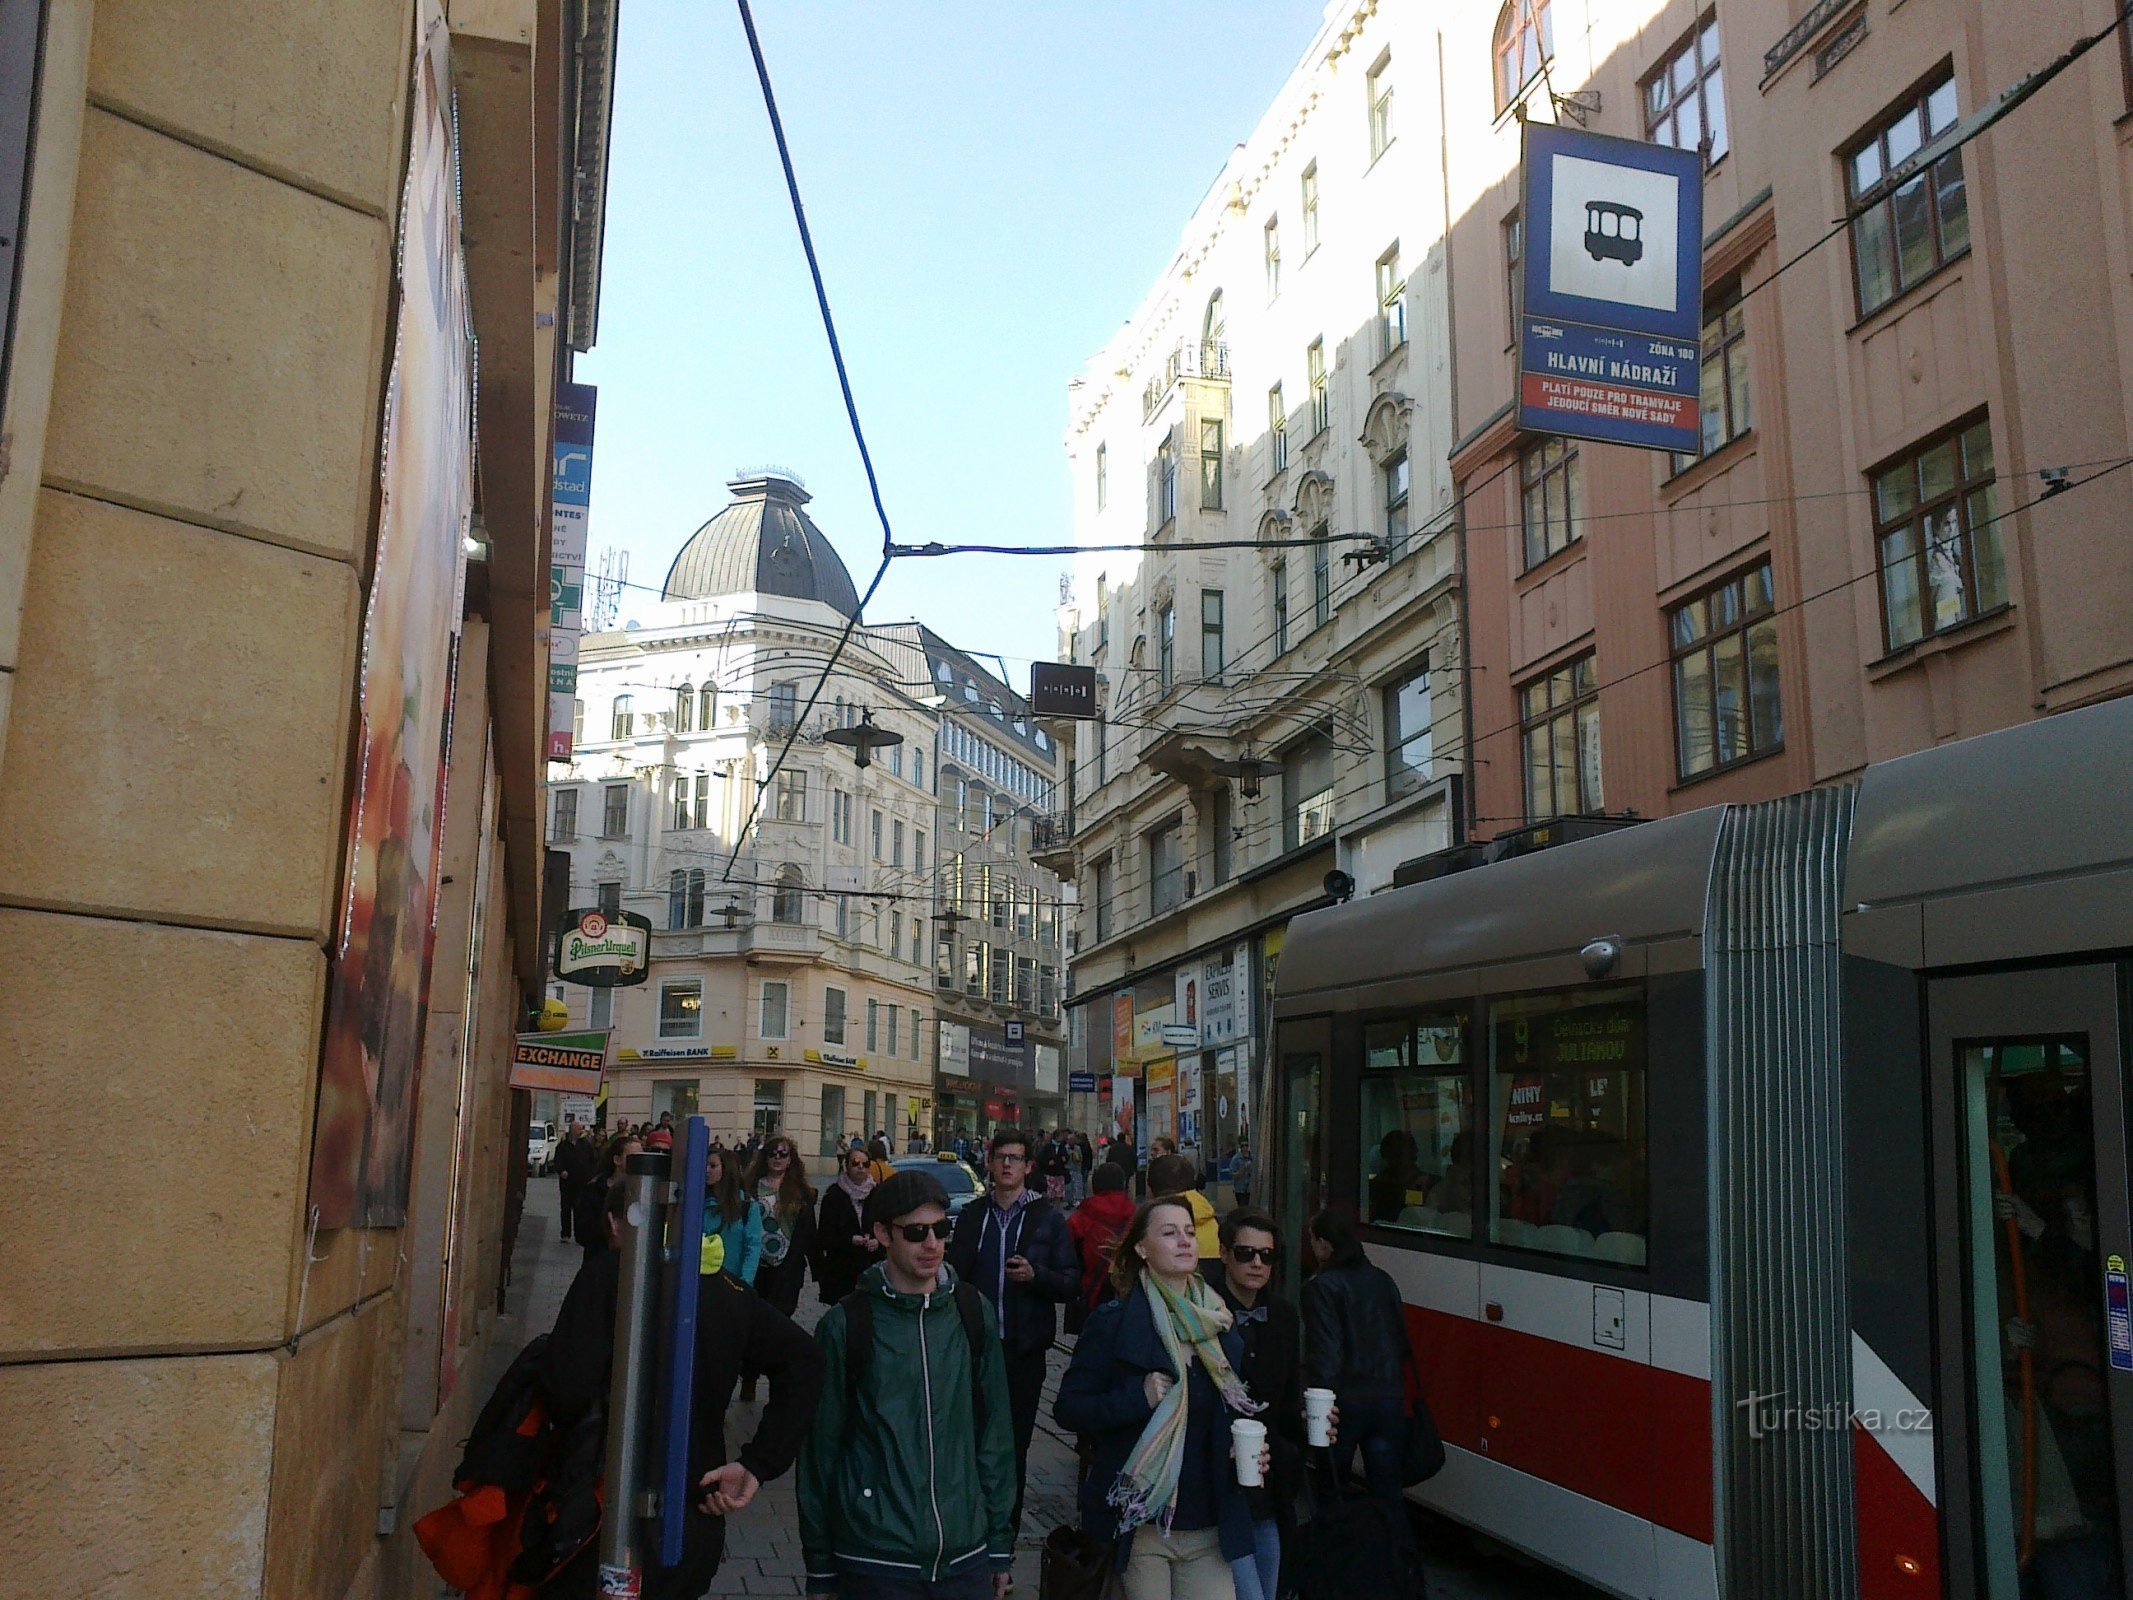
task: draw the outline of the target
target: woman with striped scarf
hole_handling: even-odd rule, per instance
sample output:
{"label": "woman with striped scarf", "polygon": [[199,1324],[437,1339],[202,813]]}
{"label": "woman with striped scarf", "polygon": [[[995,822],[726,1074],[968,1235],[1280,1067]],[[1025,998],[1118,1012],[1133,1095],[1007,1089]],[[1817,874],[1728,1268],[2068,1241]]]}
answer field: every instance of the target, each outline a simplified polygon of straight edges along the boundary
{"label": "woman with striped scarf", "polygon": [[1094,1455],[1080,1494],[1084,1530],[1117,1544],[1127,1600],[1234,1600],[1230,1563],[1252,1552],[1252,1516],[1230,1455],[1230,1422],[1262,1411],[1233,1370],[1243,1351],[1226,1306],[1200,1275],[1194,1217],[1180,1197],[1166,1197],[1143,1204],[1117,1243],[1111,1271],[1120,1297],[1095,1310],[1082,1333],[1054,1407],[1060,1426],[1091,1438]]}

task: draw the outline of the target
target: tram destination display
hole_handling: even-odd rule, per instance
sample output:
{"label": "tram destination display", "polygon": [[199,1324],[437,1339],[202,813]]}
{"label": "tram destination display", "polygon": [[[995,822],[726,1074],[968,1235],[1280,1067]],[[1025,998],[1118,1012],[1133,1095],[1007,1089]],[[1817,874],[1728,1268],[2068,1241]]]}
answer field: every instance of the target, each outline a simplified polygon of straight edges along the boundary
{"label": "tram destination display", "polygon": [[1522,295],[1519,320],[1518,425],[1537,432],[1693,454],[1700,448],[1699,345],[1702,314],[1702,153],[1551,124],[1527,123],[1524,131]]}

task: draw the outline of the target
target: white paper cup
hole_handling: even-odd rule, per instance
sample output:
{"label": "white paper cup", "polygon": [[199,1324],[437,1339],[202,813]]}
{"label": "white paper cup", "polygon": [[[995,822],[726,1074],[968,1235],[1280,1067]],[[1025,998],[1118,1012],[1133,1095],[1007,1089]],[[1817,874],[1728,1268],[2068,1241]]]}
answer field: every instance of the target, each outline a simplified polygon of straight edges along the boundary
{"label": "white paper cup", "polygon": [[1245,1486],[1259,1486],[1264,1482],[1260,1466],[1260,1456],[1267,1432],[1266,1425],[1256,1420],[1238,1419],[1231,1423],[1232,1447],[1238,1483]]}
{"label": "white paper cup", "polygon": [[1335,1391],[1323,1388],[1307,1388],[1303,1395],[1307,1429],[1307,1441],[1312,1447],[1323,1447],[1330,1443],[1329,1417],[1335,1403]]}

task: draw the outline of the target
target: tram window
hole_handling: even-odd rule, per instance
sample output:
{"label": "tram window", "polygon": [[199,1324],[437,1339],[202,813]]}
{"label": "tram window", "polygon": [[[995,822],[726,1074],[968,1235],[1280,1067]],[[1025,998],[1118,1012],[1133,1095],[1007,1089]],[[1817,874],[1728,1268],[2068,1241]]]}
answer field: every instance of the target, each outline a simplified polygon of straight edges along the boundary
{"label": "tram window", "polygon": [[1472,1236],[1471,1086],[1464,1070],[1464,1030],[1455,1016],[1378,1022],[1364,1025],[1365,1071],[1360,1087],[1361,1204],[1365,1218],[1374,1224],[1457,1237]]}
{"label": "tram window", "polygon": [[1492,1004],[1490,1018],[1492,1081],[1491,1162],[1497,1178],[1489,1237],[1500,1245],[1642,1266],[1648,1225],[1648,1178],[1645,1121],[1645,1005],[1640,987],[1518,997]]}

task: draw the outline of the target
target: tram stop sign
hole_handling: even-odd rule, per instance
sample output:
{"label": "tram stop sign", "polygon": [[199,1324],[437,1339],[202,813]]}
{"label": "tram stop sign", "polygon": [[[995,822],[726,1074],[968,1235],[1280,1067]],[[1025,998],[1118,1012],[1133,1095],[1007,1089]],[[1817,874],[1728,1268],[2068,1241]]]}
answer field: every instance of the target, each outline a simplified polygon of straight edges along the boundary
{"label": "tram stop sign", "polygon": [[1097,674],[1093,665],[1036,662],[1031,667],[1030,707],[1034,715],[1052,718],[1093,720],[1097,714]]}

